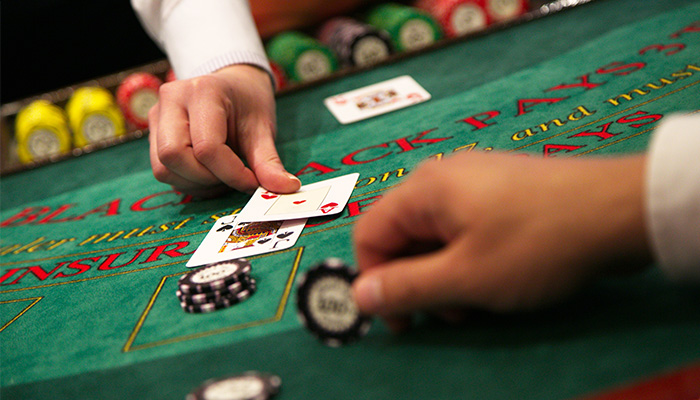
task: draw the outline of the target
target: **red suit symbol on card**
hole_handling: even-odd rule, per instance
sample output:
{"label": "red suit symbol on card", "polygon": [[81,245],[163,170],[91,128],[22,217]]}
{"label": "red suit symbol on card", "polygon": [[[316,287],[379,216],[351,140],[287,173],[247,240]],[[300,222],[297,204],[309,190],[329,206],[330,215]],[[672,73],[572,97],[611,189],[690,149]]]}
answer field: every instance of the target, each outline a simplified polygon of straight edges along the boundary
{"label": "red suit symbol on card", "polygon": [[331,202],[321,206],[320,210],[325,214],[330,212],[335,209],[338,205],[338,204],[334,202]]}
{"label": "red suit symbol on card", "polygon": [[264,192],[261,196],[262,198],[267,200],[276,198],[280,195],[270,192]]}
{"label": "red suit symbol on card", "polygon": [[423,99],[423,97],[421,94],[417,93],[411,93],[407,95],[407,99],[415,101],[419,101]]}
{"label": "red suit symbol on card", "polygon": [[296,201],[293,201],[293,204],[298,205],[306,202],[306,200],[300,200]]}

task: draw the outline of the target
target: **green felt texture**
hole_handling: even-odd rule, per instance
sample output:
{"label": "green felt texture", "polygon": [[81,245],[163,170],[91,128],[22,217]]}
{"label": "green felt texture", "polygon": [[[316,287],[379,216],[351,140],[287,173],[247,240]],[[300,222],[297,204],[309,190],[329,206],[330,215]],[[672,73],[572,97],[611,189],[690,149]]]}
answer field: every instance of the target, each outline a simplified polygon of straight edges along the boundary
{"label": "green felt texture", "polygon": [[[291,172],[311,171],[300,176],[304,184],[358,171],[361,178],[346,210],[337,217],[312,220],[293,249],[251,258],[259,292],[243,304],[213,314],[191,315],[182,312],[174,295],[177,277],[186,271],[184,265],[216,218],[241,208],[249,198],[241,193],[204,201],[189,201],[152,178],[145,139],[3,179],[0,250],[0,321],[2,398],[180,398],[207,378],[253,369],[276,373],[283,379],[282,399],[323,398],[398,398],[563,399],[579,396],[677,368],[700,359],[700,291],[666,282],[656,269],[631,279],[606,281],[585,290],[563,304],[532,313],[498,316],[477,314],[466,326],[449,327],[427,319],[406,335],[393,336],[379,323],[361,343],[339,349],[325,348],[302,328],[296,317],[294,283],[300,273],[330,255],[352,262],[351,230],[359,212],[404,179],[422,160],[459,151],[508,151],[536,157],[601,156],[644,151],[657,120],[630,121],[632,114],[642,117],[700,110],[700,32],[670,37],[700,16],[699,1],[665,1],[599,0],[576,9],[281,97],[278,103],[280,154]],[[347,126],[339,125],[321,103],[326,97],[404,74],[411,75],[434,96],[426,103]],[[500,112],[491,126],[477,130],[460,120],[492,109]],[[566,122],[517,141],[515,134],[555,119]],[[683,43],[683,50],[670,55],[652,50],[639,54],[647,45]],[[557,85],[577,83],[584,74],[599,87],[547,91]],[[564,98],[527,107],[531,111],[518,115],[518,99]],[[646,86],[645,93],[614,106],[607,99]],[[573,136],[609,124],[613,137]],[[598,72],[616,66],[645,64],[624,75]],[[306,168],[312,161],[335,171],[324,174]],[[575,115],[580,106],[590,115]]]}

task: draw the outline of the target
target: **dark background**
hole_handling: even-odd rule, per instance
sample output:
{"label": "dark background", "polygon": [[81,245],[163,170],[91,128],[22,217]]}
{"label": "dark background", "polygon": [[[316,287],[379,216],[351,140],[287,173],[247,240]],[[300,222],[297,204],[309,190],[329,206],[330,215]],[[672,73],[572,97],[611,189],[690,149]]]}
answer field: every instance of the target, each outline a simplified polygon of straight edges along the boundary
{"label": "dark background", "polygon": [[128,0],[4,0],[0,6],[0,102],[4,104],[131,68],[164,59],[164,55],[142,28]]}

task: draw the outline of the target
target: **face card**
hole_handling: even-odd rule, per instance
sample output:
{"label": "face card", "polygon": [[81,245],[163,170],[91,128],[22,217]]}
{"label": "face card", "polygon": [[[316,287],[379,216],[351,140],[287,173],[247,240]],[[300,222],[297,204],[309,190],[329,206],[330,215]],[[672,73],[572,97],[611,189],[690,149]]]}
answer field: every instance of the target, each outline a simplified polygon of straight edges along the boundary
{"label": "face card", "polygon": [[407,75],[327,98],[323,101],[325,105],[341,124],[348,124],[400,109],[429,100],[432,96],[411,77]]}
{"label": "face card", "polygon": [[266,191],[262,188],[258,188],[251,199],[236,217],[237,222],[264,221],[277,221],[331,215],[341,212],[344,208],[353,190],[359,176],[357,173],[347,175],[307,185],[302,186],[299,191],[291,194],[279,194]]}
{"label": "face card", "polygon": [[240,222],[232,216],[219,218],[213,226],[186,265],[188,267],[196,267],[207,264],[256,255],[286,249],[294,246],[304,227],[307,219],[301,219],[281,221],[247,222]]}

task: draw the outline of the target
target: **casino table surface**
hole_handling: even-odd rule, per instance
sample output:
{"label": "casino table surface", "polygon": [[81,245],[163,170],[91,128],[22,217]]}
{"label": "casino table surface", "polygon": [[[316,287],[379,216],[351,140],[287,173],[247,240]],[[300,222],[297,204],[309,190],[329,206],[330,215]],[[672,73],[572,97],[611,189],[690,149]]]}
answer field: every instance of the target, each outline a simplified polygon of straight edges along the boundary
{"label": "casino table surface", "polygon": [[[0,263],[1,396],[8,399],[180,399],[206,379],[255,370],[277,374],[283,382],[279,399],[458,399],[576,399],[696,364],[700,358],[700,291],[697,286],[669,283],[656,268],[632,277],[603,280],[560,304],[532,312],[498,315],[477,312],[465,325],[448,325],[424,315],[408,333],[394,336],[378,320],[363,340],[340,348],[325,347],[306,331],[298,320],[295,303],[297,277],[317,262],[331,256],[354,262],[350,233],[356,219],[387,192],[411,175],[423,160],[444,158],[456,152],[502,151],[532,157],[593,157],[643,152],[661,118],[673,113],[691,113],[700,110],[700,2],[685,0],[599,0],[531,21],[282,95],[278,98],[279,150],[286,166],[307,184],[357,171],[361,175],[346,209],[339,216],[311,219],[294,248],[250,258],[259,291],[246,302],[209,314],[184,314],[174,293],[188,259],[216,219],[240,209],[249,198],[242,193],[201,201],[175,192],[152,177],[147,157],[148,140],[140,139],[47,166],[2,177]],[[410,75],[433,96],[422,104],[349,125],[340,125],[322,104],[326,97],[402,75]]]}

